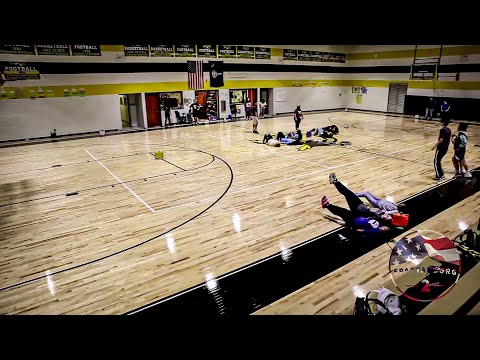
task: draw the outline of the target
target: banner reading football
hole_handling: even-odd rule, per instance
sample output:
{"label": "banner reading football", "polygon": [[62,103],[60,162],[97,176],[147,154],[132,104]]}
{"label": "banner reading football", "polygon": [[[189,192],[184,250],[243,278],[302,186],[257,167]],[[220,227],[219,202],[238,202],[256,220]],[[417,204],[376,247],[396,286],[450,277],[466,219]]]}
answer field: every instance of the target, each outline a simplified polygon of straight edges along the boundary
{"label": "banner reading football", "polygon": [[222,45],[218,45],[218,57],[221,58],[236,58],[237,54],[237,48],[236,46]]}
{"label": "banner reading football", "polygon": [[174,46],[172,45],[150,45],[150,53],[152,57],[174,57]]}
{"label": "banner reading football", "polygon": [[39,55],[49,55],[66,56],[70,56],[70,46],[68,45],[36,45],[37,53]]}
{"label": "banner reading football", "polygon": [[217,46],[215,45],[197,45],[197,51],[198,57],[216,58],[217,56]]}
{"label": "banner reading football", "polygon": [[32,45],[0,45],[0,54],[20,54],[31,55],[35,55],[34,46]]}
{"label": "banner reading football", "polygon": [[175,56],[178,57],[196,57],[196,46],[194,45],[175,45]]}
{"label": "banner reading football", "polygon": [[101,56],[101,52],[100,45],[72,45],[72,55],[75,56]]}
{"label": "banner reading football", "polygon": [[32,63],[4,63],[1,69],[6,81],[27,80],[33,80],[40,79],[40,74],[36,67],[36,65]]}
{"label": "banner reading football", "polygon": [[297,60],[297,50],[289,49],[284,49],[283,52],[283,59],[286,60]]}

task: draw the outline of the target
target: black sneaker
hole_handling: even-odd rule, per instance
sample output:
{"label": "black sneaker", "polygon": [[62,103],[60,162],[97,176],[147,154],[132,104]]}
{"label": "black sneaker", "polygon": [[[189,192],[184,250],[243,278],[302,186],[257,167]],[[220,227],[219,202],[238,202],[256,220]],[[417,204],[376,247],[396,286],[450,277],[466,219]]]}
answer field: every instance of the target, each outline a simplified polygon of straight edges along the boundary
{"label": "black sneaker", "polygon": [[446,179],[445,176],[441,176],[443,177],[437,178],[437,181],[444,181]]}
{"label": "black sneaker", "polygon": [[337,182],[338,181],[336,177],[335,173],[331,173],[329,176],[329,180],[330,184],[333,184]]}
{"label": "black sneaker", "polygon": [[461,173],[457,172],[454,177],[457,178],[465,176],[462,174],[464,173]]}

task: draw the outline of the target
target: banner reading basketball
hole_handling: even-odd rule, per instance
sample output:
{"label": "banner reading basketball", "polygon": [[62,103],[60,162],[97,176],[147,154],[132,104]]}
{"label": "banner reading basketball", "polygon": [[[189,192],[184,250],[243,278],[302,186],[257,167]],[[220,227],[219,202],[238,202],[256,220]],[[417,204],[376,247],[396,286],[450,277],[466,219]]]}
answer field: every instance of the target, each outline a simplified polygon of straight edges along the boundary
{"label": "banner reading basketball", "polygon": [[39,55],[49,55],[66,56],[70,56],[70,46],[68,45],[36,45],[37,53]]}
{"label": "banner reading basketball", "polygon": [[150,45],[150,55],[153,57],[174,57],[174,46],[172,45]]}

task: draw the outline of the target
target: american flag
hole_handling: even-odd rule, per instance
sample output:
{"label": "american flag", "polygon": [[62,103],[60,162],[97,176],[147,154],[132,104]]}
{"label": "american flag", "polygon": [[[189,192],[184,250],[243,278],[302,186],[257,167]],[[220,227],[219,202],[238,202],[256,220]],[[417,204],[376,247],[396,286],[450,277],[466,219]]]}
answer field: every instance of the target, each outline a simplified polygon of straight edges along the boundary
{"label": "american flag", "polygon": [[441,262],[446,262],[458,265],[460,264],[460,257],[454,244],[447,237],[436,239],[427,239],[421,236],[417,236],[413,238],[402,238],[395,246],[390,260],[392,265],[395,266],[401,264],[408,263],[411,265],[419,265],[423,259],[428,256]]}
{"label": "american flag", "polygon": [[201,61],[187,61],[188,84],[190,89],[201,89],[204,87],[203,66],[203,61],[199,60]]}

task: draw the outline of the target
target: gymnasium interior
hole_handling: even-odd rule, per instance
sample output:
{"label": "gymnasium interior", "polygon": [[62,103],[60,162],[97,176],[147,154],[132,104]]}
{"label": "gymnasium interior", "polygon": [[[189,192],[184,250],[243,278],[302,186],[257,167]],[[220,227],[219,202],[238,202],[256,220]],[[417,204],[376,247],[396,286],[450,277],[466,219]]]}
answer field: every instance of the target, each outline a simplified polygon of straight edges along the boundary
{"label": "gymnasium interior", "polygon": [[[480,171],[480,45],[128,45],[32,44],[28,45],[0,45],[0,315],[96,315],[241,317],[251,315],[337,315],[360,316],[480,315]],[[340,206],[348,218],[333,213]],[[369,205],[365,192],[376,196]]]}

